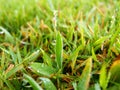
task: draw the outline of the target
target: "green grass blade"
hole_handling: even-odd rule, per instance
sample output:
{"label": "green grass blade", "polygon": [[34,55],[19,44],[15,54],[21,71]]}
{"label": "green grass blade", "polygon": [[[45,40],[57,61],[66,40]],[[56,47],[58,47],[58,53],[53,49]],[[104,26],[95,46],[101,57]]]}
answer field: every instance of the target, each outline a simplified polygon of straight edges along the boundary
{"label": "green grass blade", "polygon": [[33,78],[26,74],[24,74],[25,79],[28,81],[34,90],[43,90],[39,85]]}
{"label": "green grass blade", "polygon": [[57,89],[50,79],[46,78],[42,78],[44,77],[40,78],[43,82],[43,83],[45,90],[57,90]]}
{"label": "green grass blade", "polygon": [[8,78],[14,74],[18,71],[22,69],[23,69],[23,65],[21,64],[19,65],[18,65],[14,67],[9,71],[8,71],[6,75],[5,73],[5,78],[7,79]]}
{"label": "green grass blade", "polygon": [[101,90],[100,86],[97,82],[94,87],[95,87],[95,90]]}
{"label": "green grass blade", "polygon": [[29,66],[32,68],[33,72],[34,72],[39,75],[43,75],[49,77],[53,74],[57,73],[55,72],[57,71],[53,68],[44,64],[45,63],[33,63]]}
{"label": "green grass blade", "polygon": [[107,56],[110,57],[111,51],[111,49],[113,45],[116,40],[116,37],[119,36],[120,31],[119,27],[112,36],[111,40],[108,51]]}
{"label": "green grass blade", "polygon": [[102,37],[95,41],[93,45],[95,46],[99,45],[103,45],[102,44],[105,40],[109,38],[109,36],[105,36],[103,37]]}
{"label": "green grass blade", "polygon": [[9,54],[11,53],[7,50],[1,47],[0,48],[1,50],[8,54]]}
{"label": "green grass blade", "polygon": [[84,34],[84,30],[82,29],[79,31],[81,35],[81,41],[83,46],[85,46],[85,41]]}
{"label": "green grass blade", "polygon": [[9,82],[11,81],[5,80],[4,81],[9,88],[11,90],[16,90],[12,84]]}
{"label": "green grass blade", "polygon": [[94,60],[95,61],[98,63],[100,62],[98,61],[94,51],[94,48],[92,46],[92,57]]}
{"label": "green grass blade", "polygon": [[50,7],[51,11],[54,11],[55,10],[52,0],[47,0]]}
{"label": "green grass blade", "polygon": [[74,90],[77,90],[77,83],[75,82],[72,83]]}
{"label": "green grass blade", "polygon": [[48,64],[48,66],[52,66],[52,62],[51,58],[46,54],[48,53],[45,53],[41,48],[41,50],[43,54],[43,56],[44,62]]}
{"label": "green grass blade", "polygon": [[23,62],[25,62],[26,63],[35,61],[39,56],[40,54],[40,50],[38,50],[34,52],[23,60]]}
{"label": "green grass blade", "polygon": [[[0,65],[2,69],[6,67],[4,66],[5,60],[5,52],[3,50],[2,54],[1,63],[0,61],[1,65]],[[1,69],[0,72],[2,71]]]}
{"label": "green grass blade", "polygon": [[109,73],[107,76],[107,68],[106,70],[107,66],[106,64],[103,64],[101,69],[100,72],[100,76],[99,80],[100,86],[104,89],[102,90],[106,90],[106,88],[107,88],[110,76]]}
{"label": "green grass blade", "polygon": [[14,39],[10,33],[4,28],[0,26],[0,28],[5,34],[5,40],[9,42],[14,43]]}
{"label": "green grass blade", "polygon": [[115,61],[114,61],[110,68],[109,73],[110,71],[110,81],[118,83],[120,83],[120,60],[119,59]]}
{"label": "green grass blade", "polygon": [[56,60],[58,69],[62,69],[62,64],[63,60],[62,56],[63,52],[63,46],[62,37],[60,33],[58,31],[56,39]]}
{"label": "green grass blade", "polygon": [[9,50],[12,60],[16,65],[17,63],[17,57],[13,50],[12,51],[12,47],[10,47]]}
{"label": "green grass blade", "polygon": [[17,55],[18,63],[21,63],[22,61],[21,53],[20,52],[19,48],[17,48]]}
{"label": "green grass blade", "polygon": [[71,54],[69,59],[72,60],[71,67],[73,72],[74,69],[74,65],[75,67],[77,57],[80,50],[83,49],[83,46],[81,45]]}
{"label": "green grass blade", "polygon": [[68,41],[71,42],[72,42],[74,32],[74,28],[73,27],[75,26],[71,26],[70,30],[67,34]]}
{"label": "green grass blade", "polygon": [[90,76],[92,68],[92,58],[88,58],[90,59],[87,59],[86,65],[83,71],[81,76],[80,77],[78,84],[78,90],[87,90],[88,88],[88,87],[90,80]]}

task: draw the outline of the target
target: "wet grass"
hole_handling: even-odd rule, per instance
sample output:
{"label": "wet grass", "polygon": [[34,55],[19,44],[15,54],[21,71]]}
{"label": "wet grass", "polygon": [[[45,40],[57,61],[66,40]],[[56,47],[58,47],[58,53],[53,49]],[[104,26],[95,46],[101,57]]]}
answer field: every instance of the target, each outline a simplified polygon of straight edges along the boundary
{"label": "wet grass", "polygon": [[30,0],[29,2],[26,0],[0,0],[0,89],[5,90],[43,90],[77,90],[115,90],[115,89],[119,90],[120,86],[119,85],[119,68],[120,38],[120,32],[119,28],[120,14],[120,10],[119,6],[120,2],[116,0],[90,0],[92,1],[86,0]]}

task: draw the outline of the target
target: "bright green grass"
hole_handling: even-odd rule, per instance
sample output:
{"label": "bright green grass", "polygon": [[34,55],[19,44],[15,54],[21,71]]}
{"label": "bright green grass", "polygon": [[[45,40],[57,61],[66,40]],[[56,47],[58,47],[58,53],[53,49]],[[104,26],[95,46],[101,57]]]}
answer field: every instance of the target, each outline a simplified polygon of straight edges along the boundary
{"label": "bright green grass", "polygon": [[120,86],[119,85],[120,83],[111,81],[110,77],[109,68],[115,57],[120,54],[120,22],[120,10],[119,6],[120,4],[119,0],[28,0],[0,0],[0,89],[3,90],[45,90],[92,90],[113,90],[117,89],[119,90]]}

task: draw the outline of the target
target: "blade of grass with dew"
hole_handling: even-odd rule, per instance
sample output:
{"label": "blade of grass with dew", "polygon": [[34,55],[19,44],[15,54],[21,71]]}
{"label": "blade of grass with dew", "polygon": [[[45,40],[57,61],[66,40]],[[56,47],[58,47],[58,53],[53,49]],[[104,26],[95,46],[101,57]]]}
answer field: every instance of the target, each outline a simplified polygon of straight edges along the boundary
{"label": "blade of grass with dew", "polygon": [[7,50],[1,47],[0,48],[1,50],[8,54],[9,54],[11,53]]}
{"label": "blade of grass with dew", "polygon": [[23,60],[23,62],[25,62],[26,63],[35,61],[39,56],[40,54],[40,50],[38,50],[34,52]]}
{"label": "blade of grass with dew", "polygon": [[56,69],[53,68],[49,66],[44,64],[45,63],[31,63],[30,67],[32,68],[33,72],[34,72],[39,75],[43,75],[48,77],[52,76],[51,75],[56,73]]}
{"label": "blade of grass with dew", "polygon": [[10,33],[4,28],[0,26],[0,28],[5,34],[5,40],[9,42],[14,43],[14,39]]}
{"label": "blade of grass with dew", "polygon": [[39,86],[39,85],[33,78],[26,74],[24,74],[24,78],[28,81],[34,90],[43,90],[42,87]]}
{"label": "blade of grass with dew", "polygon": [[88,87],[90,80],[90,76],[92,68],[92,58],[91,57],[87,59],[86,65],[83,71],[81,76],[80,77],[78,84],[78,90],[87,90],[88,88]]}
{"label": "blade of grass with dew", "polygon": [[62,64],[63,60],[62,56],[63,52],[63,46],[62,37],[60,33],[61,32],[58,32],[56,38],[56,61],[58,69],[62,69]]}
{"label": "blade of grass with dew", "polygon": [[43,83],[45,90],[57,90],[57,89],[50,79],[41,77],[40,79],[44,82]]}

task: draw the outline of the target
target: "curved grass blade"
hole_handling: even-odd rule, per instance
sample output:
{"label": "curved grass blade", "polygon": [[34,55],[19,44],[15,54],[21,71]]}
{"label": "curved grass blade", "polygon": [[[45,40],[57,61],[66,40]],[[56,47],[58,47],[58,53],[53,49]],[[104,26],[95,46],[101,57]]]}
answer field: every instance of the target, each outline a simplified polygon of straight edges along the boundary
{"label": "curved grass blade", "polygon": [[43,83],[45,90],[57,90],[57,89],[50,79],[46,78],[42,78],[44,77],[40,78],[43,82]]}
{"label": "curved grass blade", "polygon": [[9,42],[14,43],[14,39],[10,33],[4,28],[0,26],[0,28],[5,34],[5,40]]}
{"label": "curved grass blade", "polygon": [[26,74],[24,74],[25,79],[28,81],[34,90],[43,90],[33,78]]}
{"label": "curved grass blade", "polygon": [[34,52],[29,56],[22,61],[26,63],[34,61],[38,58],[40,54],[40,50],[38,50]]}
{"label": "curved grass blade", "polygon": [[57,71],[53,68],[42,63],[33,63],[29,66],[32,68],[33,72],[34,72],[39,75],[43,75],[49,77],[53,74],[57,73],[55,72]]}
{"label": "curved grass blade", "polygon": [[11,53],[7,50],[1,47],[0,48],[1,50],[8,54],[9,54]]}
{"label": "curved grass blade", "polygon": [[80,77],[78,84],[78,90],[87,90],[89,83],[90,79],[90,75],[92,68],[92,58],[88,58],[90,59],[87,59],[86,65],[83,71],[81,76]]}
{"label": "curved grass blade", "polygon": [[58,68],[58,69],[62,69],[62,64],[63,60],[62,56],[63,52],[63,46],[62,37],[60,33],[58,31],[56,39],[56,60]]}
{"label": "curved grass blade", "polygon": [[104,41],[110,37],[111,36],[105,36],[100,38],[94,42],[93,46],[101,45]]}

